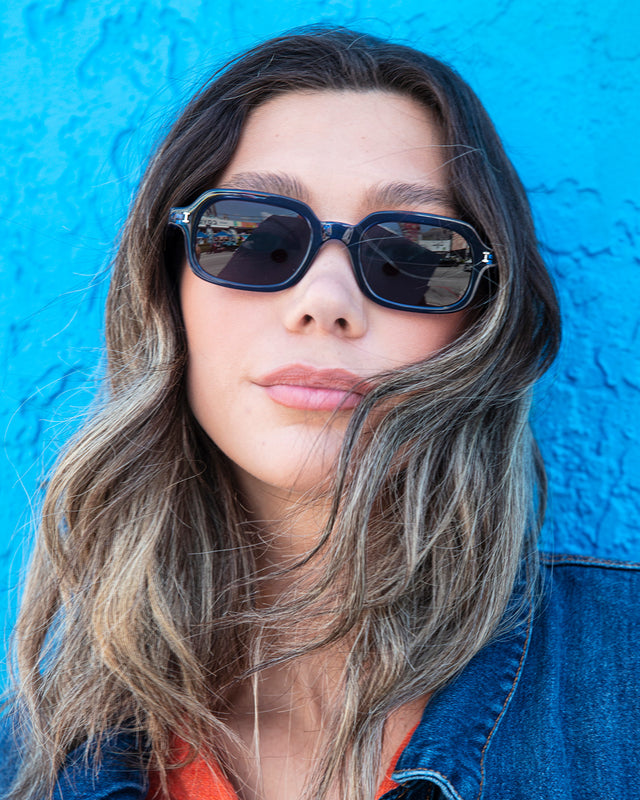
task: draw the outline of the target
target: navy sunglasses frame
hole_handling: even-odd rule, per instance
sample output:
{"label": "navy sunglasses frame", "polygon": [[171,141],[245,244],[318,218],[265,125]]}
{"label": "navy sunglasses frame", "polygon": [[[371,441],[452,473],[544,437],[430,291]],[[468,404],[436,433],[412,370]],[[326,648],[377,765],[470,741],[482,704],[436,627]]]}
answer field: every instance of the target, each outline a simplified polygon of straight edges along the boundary
{"label": "navy sunglasses frame", "polygon": [[[214,189],[204,192],[190,206],[170,208],[169,224],[181,229],[184,236],[190,268],[199,277],[205,281],[230,288],[260,292],[273,292],[285,290],[300,281],[311,265],[321,246],[329,240],[341,240],[348,249],[358,286],[365,296],[377,304],[390,308],[421,313],[451,313],[466,308],[472,301],[483,273],[494,264],[493,253],[481,240],[474,228],[465,222],[447,217],[413,212],[381,211],[370,214],[353,226],[333,221],[320,221],[308,205],[301,201],[281,195],[239,190]],[[283,282],[272,285],[259,285],[243,284],[219,278],[208,273],[199,264],[195,250],[197,227],[206,205],[212,201],[220,202],[224,200],[263,203],[292,211],[300,215],[309,225],[310,239],[305,256],[290,278]],[[359,248],[362,237],[370,227],[391,221],[422,224],[445,228],[461,235],[470,244],[473,261],[469,284],[463,296],[453,304],[445,306],[418,306],[403,304],[377,295],[367,284],[360,260]]]}

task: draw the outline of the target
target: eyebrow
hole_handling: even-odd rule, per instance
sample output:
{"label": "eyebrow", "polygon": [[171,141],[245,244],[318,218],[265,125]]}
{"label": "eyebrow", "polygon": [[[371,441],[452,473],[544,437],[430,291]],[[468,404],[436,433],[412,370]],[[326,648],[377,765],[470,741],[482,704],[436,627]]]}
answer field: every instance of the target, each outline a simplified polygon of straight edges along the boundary
{"label": "eyebrow", "polygon": [[396,181],[374,187],[367,200],[372,204],[383,209],[388,207],[401,206],[440,205],[451,207],[453,203],[450,193],[444,189],[428,184]]}
{"label": "eyebrow", "polygon": [[256,191],[288,196],[308,203],[310,198],[309,193],[302,183],[292,176],[286,174],[266,172],[243,172],[232,175],[224,184],[222,188]]}
{"label": "eyebrow", "polygon": [[[366,196],[366,205],[372,209],[383,210],[406,206],[429,206],[434,205],[452,207],[453,203],[451,196],[446,190],[427,183],[394,181],[372,187]],[[264,192],[287,196],[310,203],[310,191],[295,177],[284,173],[256,172],[235,173],[225,182],[223,188]]]}

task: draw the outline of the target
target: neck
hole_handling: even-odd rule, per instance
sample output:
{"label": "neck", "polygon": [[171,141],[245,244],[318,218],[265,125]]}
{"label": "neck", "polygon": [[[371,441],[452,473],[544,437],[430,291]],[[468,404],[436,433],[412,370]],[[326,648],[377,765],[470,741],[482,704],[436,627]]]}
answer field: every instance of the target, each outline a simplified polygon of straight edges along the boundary
{"label": "neck", "polygon": [[258,676],[239,687],[232,699],[234,715],[250,719],[252,726],[257,719],[259,723],[265,719],[280,717],[287,720],[287,724],[301,730],[320,731],[326,716],[326,710],[334,707],[340,695],[346,654],[339,646],[297,657],[293,662],[283,665],[275,665],[261,671]]}
{"label": "neck", "polygon": [[[246,480],[241,480],[243,500],[250,521],[261,544],[257,561],[257,571],[259,575],[257,605],[264,610],[301,598],[322,577],[323,565],[322,553],[315,554],[305,561],[317,546],[325,529],[329,514],[329,505],[317,500],[311,501],[308,494],[281,491],[268,487],[248,485]],[[251,725],[263,718],[281,717],[298,730],[321,730],[326,709],[334,707],[340,693],[348,643],[342,642],[337,645],[297,657],[294,661],[262,670],[256,677],[240,686],[232,701],[234,713],[251,719]],[[289,622],[286,630],[277,630],[277,623],[267,634],[267,648],[273,636],[282,637],[279,643],[299,648],[322,633],[321,626],[330,611],[322,602],[317,609],[306,609],[303,621]]]}
{"label": "neck", "polygon": [[[328,522],[330,510],[330,499],[311,497],[311,492],[300,492],[280,490],[261,485],[257,487],[247,480],[241,480],[240,483],[248,518],[261,545],[258,552],[257,567],[260,578],[258,604],[264,607],[271,604],[287,592],[291,592],[293,584],[301,592],[319,578],[323,559],[317,554],[305,561],[319,544]],[[292,571],[300,562],[304,563]]]}
{"label": "neck", "polygon": [[[237,687],[230,699],[230,724],[246,748],[237,757],[239,776],[245,787],[243,798],[271,797],[267,789],[271,785],[278,787],[273,796],[299,797],[320,752],[332,746],[325,738],[334,728],[330,721],[344,706],[344,677],[352,638],[348,635],[337,642],[297,657],[287,663],[266,668]],[[319,543],[326,526],[330,510],[328,502],[310,502],[309,497],[291,492],[251,491],[243,484],[244,502],[249,511],[249,518],[263,543],[258,565],[261,577],[258,602],[265,610],[281,601],[294,599],[297,590],[302,596],[323,574],[323,553],[319,552],[294,571],[286,571],[304,560]],[[424,697],[401,706],[390,715],[384,727],[379,780],[407,733],[419,720],[425,701]],[[306,608],[302,619],[291,623],[295,629],[284,631],[276,629],[274,635],[286,637],[294,647],[322,635],[321,627],[334,606],[339,612],[341,603],[339,585],[335,585],[327,602],[318,602],[317,609]]]}

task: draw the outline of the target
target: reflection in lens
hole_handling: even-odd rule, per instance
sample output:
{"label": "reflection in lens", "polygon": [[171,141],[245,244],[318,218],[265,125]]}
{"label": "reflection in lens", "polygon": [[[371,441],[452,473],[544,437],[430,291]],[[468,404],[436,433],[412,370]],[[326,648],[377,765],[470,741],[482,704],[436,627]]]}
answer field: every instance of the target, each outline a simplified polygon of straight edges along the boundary
{"label": "reflection in lens", "polygon": [[196,226],[196,254],[200,265],[205,272],[222,280],[249,287],[274,286],[286,282],[295,272],[305,258],[311,239],[311,229],[307,220],[294,211],[258,201],[242,200],[214,200],[204,208]]}
{"label": "reflection in lens", "polygon": [[360,255],[365,280],[374,294],[384,299],[401,304],[419,307],[434,306],[446,307],[461,299],[468,288],[472,273],[473,259],[471,246],[461,234],[447,228],[408,222],[390,222],[368,228],[362,237]]}

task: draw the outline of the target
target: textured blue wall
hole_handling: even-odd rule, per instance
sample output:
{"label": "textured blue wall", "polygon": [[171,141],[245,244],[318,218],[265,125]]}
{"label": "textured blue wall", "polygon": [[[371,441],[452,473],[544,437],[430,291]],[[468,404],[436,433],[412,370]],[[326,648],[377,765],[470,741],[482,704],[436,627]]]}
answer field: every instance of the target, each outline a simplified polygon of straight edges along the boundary
{"label": "textured blue wall", "polygon": [[534,417],[553,485],[545,541],[570,551],[640,559],[640,488],[638,319],[640,226],[638,213],[640,104],[637,95],[640,61],[640,5],[636,3],[585,3],[580,0],[497,0],[491,4],[468,0],[314,0],[301,4],[269,0],[147,1],[17,0],[0,9],[3,100],[0,140],[2,271],[0,325],[2,341],[0,410],[4,448],[0,455],[0,607],[13,609],[29,526],[29,499],[59,446],[91,398],[98,368],[106,264],[148,149],[195,84],[231,54],[284,29],[314,21],[341,23],[404,41],[448,60],[467,78],[485,102],[530,193],[544,250],[557,282],[565,316],[565,338],[561,358],[539,391]]}

